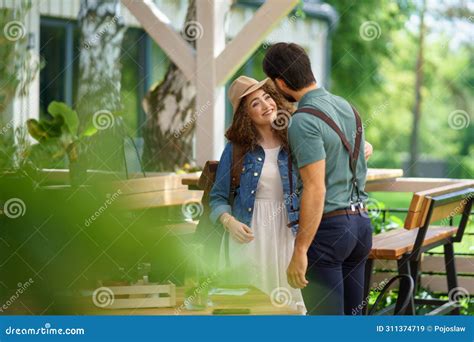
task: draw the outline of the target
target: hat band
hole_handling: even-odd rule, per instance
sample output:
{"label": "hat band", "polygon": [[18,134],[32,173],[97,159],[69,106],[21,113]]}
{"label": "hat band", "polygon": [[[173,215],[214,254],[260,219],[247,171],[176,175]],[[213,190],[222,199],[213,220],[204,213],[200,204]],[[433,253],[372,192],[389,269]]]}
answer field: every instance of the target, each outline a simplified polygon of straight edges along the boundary
{"label": "hat band", "polygon": [[244,94],[251,88],[257,84],[259,83],[255,83],[251,85],[245,89],[242,93],[243,94]]}

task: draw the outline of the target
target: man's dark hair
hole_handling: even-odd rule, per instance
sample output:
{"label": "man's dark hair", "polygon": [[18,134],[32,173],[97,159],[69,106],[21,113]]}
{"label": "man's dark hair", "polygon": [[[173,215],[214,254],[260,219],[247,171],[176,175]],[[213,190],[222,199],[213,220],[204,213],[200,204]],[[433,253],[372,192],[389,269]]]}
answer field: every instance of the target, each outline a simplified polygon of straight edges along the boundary
{"label": "man's dark hair", "polygon": [[297,44],[291,43],[285,43],[281,42],[271,46],[265,55],[263,62],[263,69],[266,75],[273,80],[279,78],[285,81],[286,85],[291,89],[297,91],[314,83],[316,80],[312,72],[310,60],[303,48]]}

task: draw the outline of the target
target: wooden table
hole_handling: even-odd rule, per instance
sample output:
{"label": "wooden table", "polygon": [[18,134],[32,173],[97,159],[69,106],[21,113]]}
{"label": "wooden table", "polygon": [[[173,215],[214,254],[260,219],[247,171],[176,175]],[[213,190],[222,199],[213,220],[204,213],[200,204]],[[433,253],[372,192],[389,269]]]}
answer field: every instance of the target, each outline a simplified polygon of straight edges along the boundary
{"label": "wooden table", "polygon": [[[403,176],[403,169],[387,169],[369,168],[367,175],[367,184],[369,185],[370,183],[385,180],[394,179]],[[202,190],[198,188],[198,182],[200,173],[196,173],[191,176],[182,178],[182,184],[187,185],[189,190]]]}
{"label": "wooden table", "polygon": [[94,307],[86,310],[85,314],[96,315],[212,315],[212,311],[215,309],[248,308],[251,315],[299,315],[299,312],[286,306],[280,307],[273,305],[268,295],[253,287],[242,285],[234,288],[250,288],[249,292],[241,296],[221,295],[210,295],[213,305],[202,311],[189,311],[185,309],[184,302],[184,287],[176,287],[176,297],[177,295],[176,307],[168,308],[154,308],[132,309],[103,309]]}

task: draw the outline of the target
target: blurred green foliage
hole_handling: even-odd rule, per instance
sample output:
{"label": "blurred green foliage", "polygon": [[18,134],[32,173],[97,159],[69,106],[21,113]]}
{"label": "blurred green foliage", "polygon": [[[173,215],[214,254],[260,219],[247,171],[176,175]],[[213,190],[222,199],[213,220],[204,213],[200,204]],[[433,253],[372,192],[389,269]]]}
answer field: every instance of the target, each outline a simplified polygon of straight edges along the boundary
{"label": "blurred green foliage", "polygon": [[[405,0],[391,1],[387,0],[379,1],[374,0],[350,2],[342,0],[327,0],[340,14],[339,23],[332,36],[332,46],[331,91],[346,98],[357,106],[365,124],[367,140],[374,144],[375,152],[369,162],[370,167],[401,167],[408,156],[412,121],[412,109],[414,101],[415,65],[418,46],[416,24],[419,3]],[[425,47],[424,81],[422,89],[422,112],[419,148],[423,159],[442,159],[447,162],[447,176],[454,178],[474,178],[474,131],[472,113],[474,98],[473,88],[474,84],[474,48],[466,40],[451,44],[455,37],[439,27],[449,27],[453,29],[456,22],[462,21],[474,30],[474,23],[469,18],[469,11],[461,1],[429,7],[427,13],[430,19]],[[361,39],[359,30],[362,24],[368,21],[376,22],[380,28],[380,35],[375,39],[369,41]],[[459,129],[453,129],[450,125],[450,114],[457,110],[463,110],[471,124]],[[450,6],[465,10],[462,15],[454,16]]]}
{"label": "blurred green foliage", "polygon": [[[31,147],[30,157],[34,165],[39,168],[52,167],[68,167],[73,163],[77,162],[80,157],[80,151],[79,147],[84,139],[97,133],[97,129],[90,120],[83,130],[79,133],[79,118],[76,112],[66,104],[61,102],[53,101],[48,107],[48,112],[51,118],[39,119],[41,120],[31,119],[27,120],[27,125],[28,131],[33,138],[39,142]],[[69,165],[63,165],[66,155],[69,161]],[[81,158],[86,158],[83,151]]]}

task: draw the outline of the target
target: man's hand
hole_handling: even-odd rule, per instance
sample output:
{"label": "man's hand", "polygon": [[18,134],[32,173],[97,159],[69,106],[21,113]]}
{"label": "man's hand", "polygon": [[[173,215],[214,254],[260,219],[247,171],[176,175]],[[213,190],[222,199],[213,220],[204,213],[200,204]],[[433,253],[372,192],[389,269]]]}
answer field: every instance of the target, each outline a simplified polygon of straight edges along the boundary
{"label": "man's hand", "polygon": [[307,253],[299,252],[295,250],[287,270],[287,277],[289,285],[295,288],[303,288],[307,286],[308,282],[305,277],[306,272],[308,264]]}
{"label": "man's hand", "polygon": [[373,147],[369,142],[365,141],[364,150],[364,155],[366,160],[368,160],[373,153]]}
{"label": "man's hand", "polygon": [[325,195],[325,160],[323,159],[307,165],[299,169],[300,174],[303,184],[301,199],[299,227],[295,242],[293,255],[287,270],[288,283],[294,288],[304,288],[308,283],[305,277],[308,265],[307,252],[311,245],[320,223],[323,214]]}

